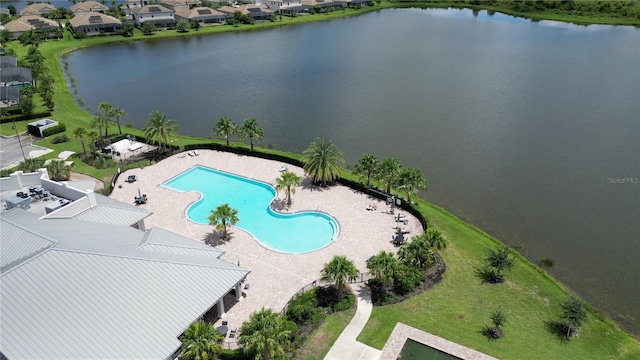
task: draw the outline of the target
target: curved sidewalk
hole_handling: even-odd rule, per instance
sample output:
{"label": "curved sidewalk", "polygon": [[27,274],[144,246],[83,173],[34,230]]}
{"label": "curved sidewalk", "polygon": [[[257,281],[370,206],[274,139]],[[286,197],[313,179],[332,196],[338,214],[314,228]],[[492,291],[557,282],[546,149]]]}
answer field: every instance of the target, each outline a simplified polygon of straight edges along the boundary
{"label": "curved sidewalk", "polygon": [[362,283],[350,285],[355,292],[357,299],[357,309],[353,318],[341,334],[323,360],[376,360],[380,359],[382,351],[371,347],[356,341],[356,337],[361,333],[369,318],[373,308],[369,289]]}

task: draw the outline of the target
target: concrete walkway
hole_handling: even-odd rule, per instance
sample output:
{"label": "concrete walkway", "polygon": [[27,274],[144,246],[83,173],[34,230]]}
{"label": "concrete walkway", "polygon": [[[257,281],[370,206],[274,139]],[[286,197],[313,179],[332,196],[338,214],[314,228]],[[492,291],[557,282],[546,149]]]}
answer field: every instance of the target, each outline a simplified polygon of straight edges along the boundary
{"label": "concrete walkway", "polygon": [[361,333],[369,318],[373,308],[369,289],[362,283],[351,285],[357,297],[357,309],[353,318],[341,334],[325,357],[324,360],[376,360],[380,359],[382,351],[371,347],[356,341],[356,337]]}

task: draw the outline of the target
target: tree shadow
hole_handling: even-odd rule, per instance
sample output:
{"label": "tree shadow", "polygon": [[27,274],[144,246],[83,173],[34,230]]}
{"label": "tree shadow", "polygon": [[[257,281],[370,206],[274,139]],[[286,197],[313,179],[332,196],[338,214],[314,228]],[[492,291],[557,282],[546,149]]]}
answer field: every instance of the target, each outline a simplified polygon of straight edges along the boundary
{"label": "tree shadow", "polygon": [[562,322],[554,321],[545,321],[544,324],[547,331],[551,334],[555,336],[563,343],[568,343],[572,335],[573,337],[573,332],[567,337],[567,324]]}
{"label": "tree shadow", "polygon": [[212,231],[214,232],[206,233],[203,239],[204,243],[210,246],[214,247],[223,244],[231,239],[233,233],[229,231],[227,231],[227,238],[225,239],[222,238],[222,231]]}
{"label": "tree shadow", "polygon": [[288,206],[285,199],[284,199],[277,198],[272,201],[271,206],[272,209],[277,211],[281,211],[286,208],[288,208]]}
{"label": "tree shadow", "polygon": [[323,188],[328,186],[330,185],[323,185],[320,183],[313,182],[311,178],[307,177],[305,177],[301,182],[301,186],[303,190],[316,191],[323,191]]}

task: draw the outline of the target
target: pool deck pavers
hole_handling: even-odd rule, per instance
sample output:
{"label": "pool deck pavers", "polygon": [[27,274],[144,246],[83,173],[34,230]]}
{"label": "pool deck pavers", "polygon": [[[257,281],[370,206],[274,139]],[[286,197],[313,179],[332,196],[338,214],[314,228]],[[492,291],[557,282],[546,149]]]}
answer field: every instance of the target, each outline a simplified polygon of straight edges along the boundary
{"label": "pool deck pavers", "polygon": [[[382,250],[396,252],[397,248],[392,244],[391,239],[397,225],[394,216],[389,213],[385,203],[341,185],[320,188],[311,186],[302,169],[288,164],[288,171],[293,171],[304,179],[301,187],[296,188],[291,207],[284,206],[284,194],[281,190],[274,201],[274,207],[285,213],[312,210],[326,212],[335,218],[340,226],[340,232],[334,242],[322,249],[304,254],[294,254],[280,253],[264,248],[248,233],[239,228],[231,227],[231,240],[216,246],[225,252],[221,259],[241,266],[251,271],[245,282],[250,285],[245,298],[228,309],[224,318],[230,329],[237,329],[255,311],[264,307],[280,312],[289,300],[302,288],[319,278],[322,267],[336,255],[347,256],[361,272],[367,272],[366,260]],[[205,166],[273,184],[279,176],[282,163],[274,161],[210,150],[199,150],[199,156],[189,156],[185,153],[175,155],[151,166],[126,170],[119,178],[111,197],[132,204],[139,191],[147,196],[149,200],[146,204],[139,206],[153,212],[145,221],[146,228],[159,227],[204,242],[214,230],[212,226],[193,223],[186,217],[186,208],[200,198],[199,193],[193,192],[182,193],[160,186],[164,182],[197,165]],[[423,233],[419,223],[411,214],[405,213],[410,222],[404,226],[410,237]],[[234,348],[236,339],[226,338],[225,347]],[[128,175],[136,175],[138,179],[135,183],[125,183]],[[378,209],[370,212],[366,206],[374,202]]]}

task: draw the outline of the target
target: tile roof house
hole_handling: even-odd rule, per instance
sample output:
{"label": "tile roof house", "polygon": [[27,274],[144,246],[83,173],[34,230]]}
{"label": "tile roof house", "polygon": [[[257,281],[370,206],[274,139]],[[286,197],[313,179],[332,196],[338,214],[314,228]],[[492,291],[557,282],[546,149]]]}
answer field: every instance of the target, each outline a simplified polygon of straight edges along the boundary
{"label": "tile roof house", "polygon": [[34,3],[20,10],[19,13],[20,16],[33,15],[39,16],[51,13],[55,11],[56,7],[48,3]]}
{"label": "tile roof house", "polygon": [[94,12],[92,12],[78,14],[68,21],[75,33],[83,33],[88,36],[95,35],[115,33],[123,28],[122,22],[116,18],[105,14]]}
{"label": "tile roof house", "polygon": [[171,27],[175,26],[176,22],[173,11],[160,5],[148,5],[141,7],[135,7],[131,8],[131,14],[136,25],[140,26],[146,22],[152,22],[158,27]]}
{"label": "tile roof house", "polygon": [[168,8],[174,10],[174,11],[190,9],[195,7],[199,5],[201,3],[200,0],[162,0],[161,3]]}
{"label": "tile roof house", "polygon": [[74,183],[61,184],[49,180],[45,169],[29,174],[15,173],[9,178],[2,178],[3,192],[12,186],[29,185],[39,179],[43,188],[50,188],[69,197],[85,194],[70,204],[45,216],[17,208],[0,213],[0,291],[3,295],[0,299],[0,359],[86,359],[91,358],[132,359],[174,359],[181,345],[178,338],[192,323],[217,305],[219,314],[225,314],[222,298],[232,290],[241,295],[241,283],[250,271],[219,259],[223,251],[160,228],[145,230],[126,225],[150,214],[146,211],[94,193],[76,189]]}
{"label": "tile roof house", "polygon": [[57,29],[59,26],[57,22],[40,16],[34,15],[25,15],[18,18],[9,22],[4,25],[5,29],[12,33],[15,39],[17,38],[23,33],[30,30],[35,30],[42,29],[46,31],[51,31]]}
{"label": "tile roof house", "polygon": [[223,13],[216,10],[205,7],[196,7],[192,9],[178,10],[175,13],[176,19],[185,19],[191,22],[198,22],[202,24],[222,23],[227,19],[227,15]]}
{"label": "tile roof house", "polygon": [[245,4],[237,7],[225,6],[218,8],[218,11],[224,13],[229,17],[234,16],[235,12],[238,11],[243,14],[251,17],[255,20],[268,20],[275,11],[269,9],[266,4]]}
{"label": "tile roof house", "polygon": [[90,0],[76,3],[69,7],[69,9],[74,15],[78,15],[91,12],[104,13],[109,10],[109,7],[96,1]]}
{"label": "tile roof house", "polygon": [[299,7],[301,7],[301,0],[269,0],[267,1],[263,1],[262,3],[266,5],[270,9],[274,11],[284,10],[288,8],[300,8],[300,10],[304,9]]}

